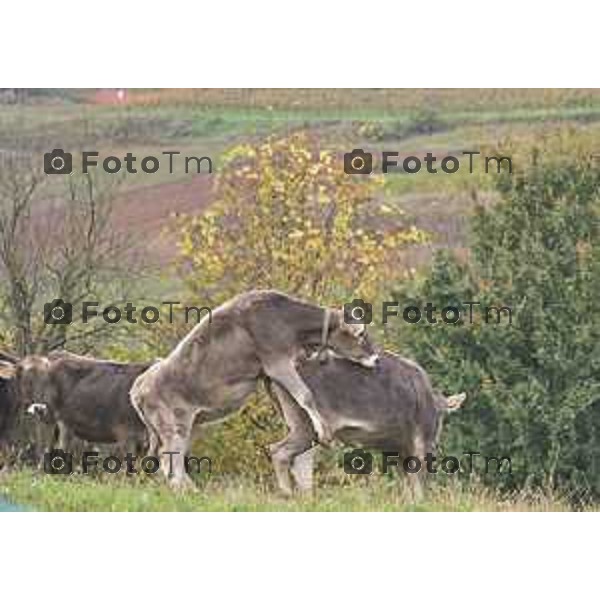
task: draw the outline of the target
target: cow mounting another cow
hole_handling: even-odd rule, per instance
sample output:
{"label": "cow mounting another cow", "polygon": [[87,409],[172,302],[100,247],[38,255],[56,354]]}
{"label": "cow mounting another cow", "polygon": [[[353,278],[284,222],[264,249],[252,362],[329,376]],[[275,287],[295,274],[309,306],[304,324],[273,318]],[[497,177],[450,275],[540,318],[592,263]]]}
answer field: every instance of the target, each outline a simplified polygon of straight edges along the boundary
{"label": "cow mounting another cow", "polygon": [[188,487],[193,485],[185,471],[184,458],[189,448],[192,427],[196,419],[205,422],[220,419],[239,409],[254,390],[259,380],[268,377],[286,390],[307,416],[319,440],[327,444],[333,437],[315,404],[312,393],[296,370],[296,359],[306,352],[306,347],[328,346],[345,358],[369,368],[376,364],[377,356],[367,336],[364,325],[346,324],[341,310],[331,311],[275,291],[252,291],[238,296],[214,310],[210,319],[208,315],[181,341],[171,354],[149,369],[136,380],[131,391],[132,402],[149,429],[158,438],[162,452],[174,452],[173,469],[165,473],[174,487]]}

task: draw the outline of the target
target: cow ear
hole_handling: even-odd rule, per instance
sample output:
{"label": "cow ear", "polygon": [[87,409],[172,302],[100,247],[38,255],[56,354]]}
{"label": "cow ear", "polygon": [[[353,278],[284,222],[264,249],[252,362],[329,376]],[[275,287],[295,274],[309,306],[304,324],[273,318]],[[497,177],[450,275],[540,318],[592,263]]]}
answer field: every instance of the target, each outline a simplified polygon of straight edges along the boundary
{"label": "cow ear", "polygon": [[9,362],[4,361],[0,361],[0,377],[7,379],[13,378],[16,374],[16,369],[17,371],[16,365]]}
{"label": "cow ear", "polygon": [[461,393],[450,396],[446,399],[446,411],[450,412],[454,411],[460,408],[466,399],[466,393]]}

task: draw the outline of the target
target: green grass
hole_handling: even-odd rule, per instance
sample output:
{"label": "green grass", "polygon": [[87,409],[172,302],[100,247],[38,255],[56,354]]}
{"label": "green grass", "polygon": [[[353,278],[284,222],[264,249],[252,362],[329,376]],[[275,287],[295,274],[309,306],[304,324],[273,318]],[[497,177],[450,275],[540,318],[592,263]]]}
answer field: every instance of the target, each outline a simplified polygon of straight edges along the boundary
{"label": "green grass", "polygon": [[465,512],[478,511],[568,511],[570,506],[564,499],[538,493],[525,493],[502,496],[478,485],[461,486],[452,482],[432,486],[427,490],[424,500],[416,504],[408,500],[405,492],[397,481],[378,480],[371,478],[355,483],[321,485],[314,495],[286,498],[275,492],[271,483],[259,484],[241,479],[226,480],[211,478],[200,484],[196,493],[174,493],[154,478],[130,478],[106,475],[101,479],[83,475],[53,476],[27,470],[5,473],[0,478],[0,496],[28,510],[55,511],[121,511],[125,512],[154,511],[226,511],[230,512],[307,511],[331,512],[364,511],[388,512],[393,511],[421,511],[428,512],[451,511]]}
{"label": "green grass", "polygon": [[424,109],[447,115],[452,119],[461,119],[463,115],[480,114],[485,120],[503,118],[507,113],[519,118],[547,118],[551,113],[577,116],[596,111],[600,108],[600,94],[594,89],[410,89],[219,89],[186,90],[176,89],[150,90],[131,90],[129,97],[131,103],[143,106],[159,105],[165,107],[209,110],[217,110],[220,114],[237,111],[249,115],[263,114],[269,112],[276,116],[294,116],[316,120],[324,117],[335,118],[371,118],[374,114],[394,118],[400,115],[420,112]]}
{"label": "green grass", "polygon": [[364,102],[322,108],[251,106],[209,106],[164,104],[155,106],[125,105],[125,106],[77,104],[0,105],[0,123],[4,138],[9,133],[18,131],[24,137],[33,136],[56,137],[82,135],[86,127],[93,124],[95,133],[100,133],[102,138],[118,129],[121,135],[127,135],[127,126],[132,130],[132,135],[152,135],[161,140],[218,137],[233,135],[262,135],[287,127],[334,124],[338,122],[371,121],[394,124],[400,128],[423,117],[422,108],[430,109],[432,117],[439,124],[452,129],[464,126],[510,123],[528,124],[552,121],[600,121],[600,95],[590,96],[585,103],[567,102],[552,104],[518,103],[518,93],[514,105],[500,104],[469,104],[467,97],[463,103],[451,102],[444,105],[432,100],[431,104],[403,103],[396,107],[374,105]]}
{"label": "green grass", "polygon": [[[449,153],[459,154],[463,149],[490,150],[509,137],[525,148],[537,143],[537,136],[553,135],[558,130],[574,130],[579,141],[594,149],[600,130],[600,122],[585,123],[600,118],[600,93],[592,90],[469,90],[331,91],[289,90],[256,92],[261,100],[271,96],[279,101],[245,106],[232,104],[232,91],[196,92],[159,93],[164,102],[158,105],[96,105],[74,102],[90,92],[73,92],[72,102],[23,105],[0,105],[0,151],[17,147],[34,152],[34,158],[41,167],[41,155],[55,142],[74,152],[79,146],[122,157],[128,151],[139,157],[150,155],[159,156],[162,150],[175,150],[189,156],[210,156],[218,175],[224,150],[238,143],[271,133],[288,131],[305,126],[319,136],[322,146],[340,151],[361,147],[374,152],[389,150],[422,156],[428,151],[440,156]],[[455,175],[442,173],[438,162],[438,174],[428,174],[424,168],[417,174],[390,173],[383,176],[385,201],[404,209],[407,222],[432,232],[435,244],[459,246],[464,242],[464,223],[473,206],[472,190],[488,195],[492,193],[495,176],[483,173],[483,164],[478,163],[472,175],[464,165]],[[176,172],[172,174],[165,168],[154,174],[140,173],[124,176],[119,195],[137,189],[150,192],[164,183],[187,183],[194,176],[183,172],[183,160],[177,160]],[[151,299],[183,293],[178,278],[170,272],[161,277],[152,277],[140,282],[140,294]],[[43,179],[42,200],[65,196],[65,178]],[[428,134],[410,130],[420,120],[427,126],[429,117],[435,130]],[[414,260],[409,257],[409,266],[420,266],[430,255],[417,249]],[[365,123],[385,132],[385,139],[368,138]],[[162,197],[153,196],[151,201],[168,203],[170,190],[165,190]],[[176,103],[179,94],[185,102]],[[157,262],[163,266],[162,255]]]}
{"label": "green grass", "polygon": [[[460,103],[462,96],[441,91],[433,93],[431,114],[420,112],[416,105],[411,104],[409,90],[398,111],[366,103],[335,108],[281,108],[225,106],[220,107],[166,104],[156,106],[130,105],[124,106],[77,104],[0,105],[0,149],[17,148],[34,151],[36,156],[54,143],[72,150],[82,146],[116,154],[129,151],[138,156],[159,155],[162,150],[176,150],[188,155],[211,156],[217,171],[222,151],[242,140],[306,126],[317,130],[324,144],[343,149],[349,144],[374,150],[395,149],[399,151],[437,150],[444,152],[493,146],[508,135],[521,135],[525,132],[544,132],[550,127],[570,125],[584,130],[595,127],[587,121],[600,121],[600,96],[584,94],[579,98],[550,105],[532,91],[514,92],[515,107],[505,105],[504,92],[499,94],[500,101],[496,105],[468,104],[469,93],[465,90],[464,103]],[[492,178],[481,173],[469,174],[463,171],[451,176],[440,173],[434,176],[421,173],[415,176],[387,175],[387,186],[396,195],[421,191],[425,192],[471,188],[488,188]],[[181,170],[173,174],[164,169],[153,175],[140,174],[127,176],[125,185],[134,187],[186,180],[190,177]],[[379,142],[361,136],[361,123],[367,122],[386,132],[386,137]],[[420,134],[410,127],[421,119],[433,119],[434,133]],[[450,99],[448,104],[440,104],[435,100],[437,96]],[[421,96],[413,90],[415,98]]]}

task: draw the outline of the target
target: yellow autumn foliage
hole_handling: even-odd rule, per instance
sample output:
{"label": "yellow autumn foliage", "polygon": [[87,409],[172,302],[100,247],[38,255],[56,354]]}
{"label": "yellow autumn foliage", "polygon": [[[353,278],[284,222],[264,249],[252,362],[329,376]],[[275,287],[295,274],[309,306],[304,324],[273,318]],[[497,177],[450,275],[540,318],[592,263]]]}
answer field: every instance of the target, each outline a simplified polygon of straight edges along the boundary
{"label": "yellow autumn foliage", "polygon": [[[254,145],[237,146],[225,155],[216,186],[216,200],[208,213],[181,219],[182,235],[181,246],[182,258],[190,275],[186,281],[194,295],[215,305],[242,291],[254,288],[275,288],[321,303],[339,304],[354,296],[374,299],[393,278],[397,278],[394,256],[408,244],[423,239],[420,233],[403,225],[400,214],[394,223],[394,208],[381,202],[381,183],[376,177],[344,174],[342,157],[322,148],[304,133],[285,138],[270,138]],[[385,213],[385,227],[378,227],[382,220]]]}
{"label": "yellow autumn foliage", "polygon": [[[275,288],[324,305],[339,306],[355,297],[362,297],[375,301],[386,287],[399,280],[398,255],[409,243],[421,241],[423,234],[403,224],[402,215],[392,206],[382,201],[382,186],[378,178],[344,174],[342,156],[320,148],[318,143],[304,133],[285,138],[271,138],[252,145],[237,146],[225,155],[216,184],[216,198],[210,210],[199,216],[181,217],[178,223],[181,228],[181,252],[186,284],[194,300],[215,306],[240,292],[255,288]],[[250,473],[260,476],[271,472],[267,446],[284,435],[285,429],[275,407],[260,394],[236,416],[211,429],[197,447],[197,451],[214,459],[217,470],[227,473]]]}

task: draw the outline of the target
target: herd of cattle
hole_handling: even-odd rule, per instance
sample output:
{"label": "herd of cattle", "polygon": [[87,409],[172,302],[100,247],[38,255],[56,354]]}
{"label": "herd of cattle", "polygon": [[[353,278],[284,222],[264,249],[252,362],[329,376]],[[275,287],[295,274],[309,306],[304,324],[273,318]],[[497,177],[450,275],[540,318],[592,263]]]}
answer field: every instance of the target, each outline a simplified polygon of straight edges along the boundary
{"label": "herd of cattle", "polygon": [[[285,493],[312,488],[312,464],[315,444],[329,445],[334,440],[356,446],[420,457],[434,450],[445,414],[461,405],[465,394],[447,398],[433,390],[427,374],[417,364],[388,352],[379,352],[370,341],[365,325],[345,322],[341,310],[333,310],[299,300],[276,291],[252,291],[240,295],[217,308],[194,327],[167,357],[150,363],[131,364],[101,360],[57,350],[46,356],[29,356],[19,360],[6,353],[0,353],[0,449],[22,445],[23,428],[18,425],[29,420],[28,433],[35,429],[35,445],[41,453],[52,447],[66,449],[77,439],[96,444],[115,444],[154,456],[166,452],[173,453],[166,475],[171,486],[178,488],[193,485],[186,471],[184,459],[190,449],[193,427],[227,417],[242,407],[261,381],[280,408],[289,433],[270,448],[278,485]],[[420,488],[419,477],[407,477],[413,490]],[[41,431],[48,432],[45,440],[38,439]]]}

